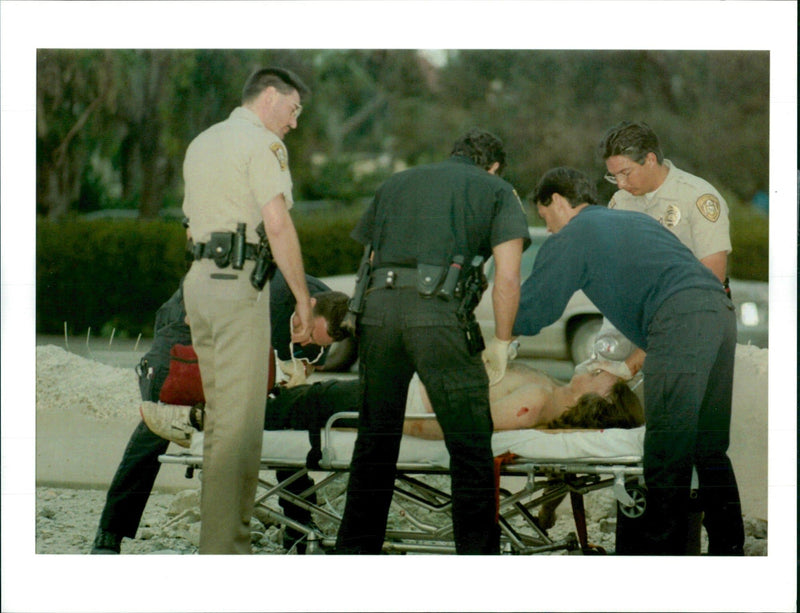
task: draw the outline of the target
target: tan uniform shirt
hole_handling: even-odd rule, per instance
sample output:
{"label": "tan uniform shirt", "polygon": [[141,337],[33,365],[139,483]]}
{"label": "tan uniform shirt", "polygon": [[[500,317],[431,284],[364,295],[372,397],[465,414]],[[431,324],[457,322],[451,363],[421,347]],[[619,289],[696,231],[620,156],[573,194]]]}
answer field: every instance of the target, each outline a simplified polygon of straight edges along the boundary
{"label": "tan uniform shirt", "polygon": [[668,160],[663,161],[669,169],[665,182],[654,192],[643,196],[635,196],[624,190],[617,191],[609,203],[609,208],[643,212],[656,219],[675,234],[694,254],[700,260],[719,251],[731,252],[731,244],[729,231],[729,212],[727,203],[713,186],[703,179],[678,169]]}
{"label": "tan uniform shirt", "polygon": [[208,242],[211,232],[234,232],[238,223],[246,223],[246,242],[258,243],[256,227],[262,221],[261,208],[281,193],[290,209],[292,205],[292,183],[286,148],[278,136],[264,127],[257,115],[243,107],[237,107],[227,119],[212,126],[196,137],[189,146],[184,163],[185,192],[183,210],[189,221],[193,239],[199,243]]}

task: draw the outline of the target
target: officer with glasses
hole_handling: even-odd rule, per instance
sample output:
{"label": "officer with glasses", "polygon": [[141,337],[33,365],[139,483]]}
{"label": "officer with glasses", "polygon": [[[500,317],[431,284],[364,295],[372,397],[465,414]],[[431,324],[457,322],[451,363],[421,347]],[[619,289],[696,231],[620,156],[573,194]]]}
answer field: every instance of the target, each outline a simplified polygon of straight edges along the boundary
{"label": "officer with glasses", "polygon": [[201,374],[206,405],[204,448],[204,476],[201,497],[200,554],[250,553],[250,522],[257,482],[267,390],[270,331],[269,299],[261,294],[267,279],[254,273],[260,250],[259,224],[263,223],[274,260],[296,299],[296,320],[293,324],[292,341],[303,346],[312,340],[312,306],[296,230],[289,214],[293,201],[288,155],[283,139],[296,126],[303,96],[309,90],[290,70],[266,67],[250,75],[243,89],[241,103],[227,118],[202,132],[189,145],[183,166],[185,186],[183,212],[191,221],[195,260],[184,282],[185,303]]}
{"label": "officer with glasses", "polygon": [[669,160],[664,158],[657,135],[645,122],[634,123],[623,121],[608,130],[599,145],[599,152],[607,168],[606,180],[619,187],[608,204],[609,208],[643,212],[656,219],[678,237],[693,253],[727,287],[727,258],[731,250],[728,204],[711,183],[678,168]]}
{"label": "officer with glasses", "polygon": [[[619,188],[608,203],[609,208],[642,212],[652,217],[678,237],[692,252],[720,280],[730,298],[729,281],[727,275],[727,258],[731,250],[728,204],[710,183],[678,168],[669,160],[664,158],[658,137],[647,123],[622,121],[608,130],[598,145],[598,152],[607,167],[605,179]],[[645,355],[641,349],[635,348],[605,319],[595,341],[595,353],[602,357],[616,361],[618,375],[628,377],[641,369]]]}

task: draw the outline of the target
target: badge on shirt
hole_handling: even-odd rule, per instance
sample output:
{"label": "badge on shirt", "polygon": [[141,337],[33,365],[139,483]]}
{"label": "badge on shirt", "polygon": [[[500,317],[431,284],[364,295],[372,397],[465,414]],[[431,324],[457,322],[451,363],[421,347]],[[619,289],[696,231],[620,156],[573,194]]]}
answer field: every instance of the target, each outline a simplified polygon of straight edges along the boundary
{"label": "badge on shirt", "polygon": [[674,228],[680,222],[681,216],[681,212],[679,208],[673,204],[669,204],[666,209],[664,216],[659,219],[660,223],[667,228]]}
{"label": "badge on shirt", "polygon": [[704,194],[696,201],[696,205],[703,216],[713,223],[717,221],[720,215],[721,209],[719,200],[713,194]]}
{"label": "badge on shirt", "polygon": [[280,169],[283,171],[287,170],[288,166],[288,160],[287,153],[284,147],[281,143],[274,143],[269,147],[276,157],[279,163]]}

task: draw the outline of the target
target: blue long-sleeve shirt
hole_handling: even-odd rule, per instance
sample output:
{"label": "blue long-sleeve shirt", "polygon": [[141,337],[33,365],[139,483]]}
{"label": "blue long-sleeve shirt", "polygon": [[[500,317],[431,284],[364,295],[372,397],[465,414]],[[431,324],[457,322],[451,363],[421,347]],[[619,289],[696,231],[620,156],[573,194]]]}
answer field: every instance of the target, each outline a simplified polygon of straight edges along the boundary
{"label": "blue long-sleeve shirt", "polygon": [[647,349],[647,331],[653,316],[667,298],[684,289],[703,288],[724,292],[722,284],[672,233],[646,214],[609,209],[599,206],[589,206],[582,210],[558,232],[547,239],[538,252],[531,274],[522,285],[519,311],[514,326],[514,334],[531,336],[558,319],[575,291],[582,290],[601,312],[629,339],[642,349]]}

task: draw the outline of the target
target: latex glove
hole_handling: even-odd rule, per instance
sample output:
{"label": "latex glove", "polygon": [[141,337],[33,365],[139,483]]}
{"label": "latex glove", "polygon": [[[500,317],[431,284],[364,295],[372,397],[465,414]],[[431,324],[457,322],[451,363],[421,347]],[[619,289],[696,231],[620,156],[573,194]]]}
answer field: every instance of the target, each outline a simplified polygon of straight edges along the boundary
{"label": "latex glove", "polygon": [[304,384],[306,383],[307,377],[306,369],[303,360],[280,360],[280,366],[281,370],[285,375],[289,377],[283,384],[285,387],[289,388]]}
{"label": "latex glove", "polygon": [[578,365],[574,371],[578,373],[579,368],[586,369],[582,372],[591,372],[597,370],[602,370],[628,381],[634,376],[625,361],[615,361],[600,359],[591,359]]}
{"label": "latex glove", "polygon": [[487,345],[482,354],[482,358],[489,377],[489,382],[490,386],[496,384],[504,377],[509,357],[509,350],[510,340],[504,341],[494,337]]}

